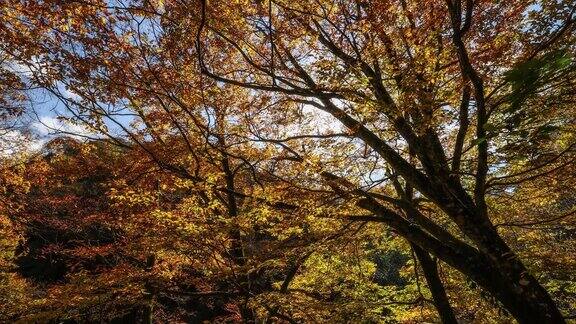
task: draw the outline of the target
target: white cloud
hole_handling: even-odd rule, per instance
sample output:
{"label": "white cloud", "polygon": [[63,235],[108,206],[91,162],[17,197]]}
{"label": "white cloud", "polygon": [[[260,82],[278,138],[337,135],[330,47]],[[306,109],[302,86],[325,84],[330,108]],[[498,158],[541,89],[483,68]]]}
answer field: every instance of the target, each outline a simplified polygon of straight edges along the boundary
{"label": "white cloud", "polygon": [[43,116],[29,126],[30,133],[17,128],[11,129],[0,129],[0,158],[6,157],[25,152],[33,153],[39,151],[50,139],[60,135],[64,135],[81,140],[85,138],[84,136],[96,137],[95,134],[83,126],[70,123],[52,116]]}
{"label": "white cloud", "polygon": [[42,137],[48,137],[60,134],[63,134],[74,137],[81,138],[84,136],[94,136],[95,134],[87,128],[81,125],[71,123],[59,118],[51,116],[41,116],[38,120],[32,124],[32,127],[35,132]]}
{"label": "white cloud", "polygon": [[67,88],[63,83],[59,83],[58,85],[58,89],[63,96],[67,99],[76,102],[80,102],[82,99],[82,97],[78,94]]}
{"label": "white cloud", "polygon": [[11,129],[9,130],[0,130],[0,158],[4,157],[8,157],[23,151],[29,151],[34,152],[39,150],[45,143],[46,139],[32,139],[29,135],[24,133],[18,129]]}
{"label": "white cloud", "polygon": [[15,61],[11,61],[7,62],[5,67],[7,70],[17,74],[25,78],[29,78],[33,75],[39,76],[43,76],[47,74],[47,68],[45,63],[42,63],[40,56],[33,56],[26,64],[19,62]]}

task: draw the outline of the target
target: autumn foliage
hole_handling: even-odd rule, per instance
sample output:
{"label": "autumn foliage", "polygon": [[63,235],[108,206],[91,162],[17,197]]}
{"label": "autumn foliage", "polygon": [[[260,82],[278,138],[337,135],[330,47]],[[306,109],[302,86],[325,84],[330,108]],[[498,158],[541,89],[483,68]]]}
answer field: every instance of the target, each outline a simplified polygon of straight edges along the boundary
{"label": "autumn foliage", "polygon": [[260,323],[509,323],[564,323],[576,318],[576,163],[576,37],[576,4],[570,0],[307,1],[197,0],[103,1],[6,0],[0,8],[0,321],[46,323],[166,323],[233,322]]}

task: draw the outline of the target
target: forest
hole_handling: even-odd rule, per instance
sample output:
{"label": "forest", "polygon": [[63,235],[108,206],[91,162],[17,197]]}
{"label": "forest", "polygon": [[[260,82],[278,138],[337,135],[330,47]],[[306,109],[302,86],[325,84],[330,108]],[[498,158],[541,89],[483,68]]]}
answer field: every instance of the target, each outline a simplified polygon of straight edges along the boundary
{"label": "forest", "polygon": [[461,323],[576,324],[576,0],[1,0],[0,5],[0,323]]}

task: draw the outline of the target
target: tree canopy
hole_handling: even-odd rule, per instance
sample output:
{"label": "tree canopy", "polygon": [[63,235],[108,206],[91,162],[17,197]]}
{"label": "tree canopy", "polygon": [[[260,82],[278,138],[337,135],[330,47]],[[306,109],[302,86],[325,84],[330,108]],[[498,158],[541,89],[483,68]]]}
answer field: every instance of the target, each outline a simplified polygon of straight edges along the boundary
{"label": "tree canopy", "polygon": [[[576,163],[576,32],[576,4],[569,0],[447,0],[421,1],[399,0],[232,1],[210,0],[7,0],[0,5],[0,119],[0,143],[1,319],[10,322],[200,322],[293,323],[322,322],[563,323],[576,317]],[[54,134],[34,141],[34,132],[18,124],[24,115],[51,116],[64,128],[44,124]]]}

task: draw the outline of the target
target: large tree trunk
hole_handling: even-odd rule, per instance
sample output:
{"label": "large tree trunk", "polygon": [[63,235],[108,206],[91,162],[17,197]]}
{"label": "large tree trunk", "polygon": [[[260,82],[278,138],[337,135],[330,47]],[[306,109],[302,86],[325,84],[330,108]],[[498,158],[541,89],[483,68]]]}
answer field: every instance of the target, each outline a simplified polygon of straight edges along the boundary
{"label": "large tree trunk", "polygon": [[[461,271],[472,279],[484,289],[489,292],[521,323],[565,323],[564,319],[552,299],[547,292],[532,275],[530,275],[522,263],[509,248],[507,253],[503,253],[497,257],[492,254],[488,254],[482,251],[478,251],[471,255],[467,252],[462,251],[463,258],[459,260],[445,260],[452,266]],[[437,256],[442,259],[441,255]]]}
{"label": "large tree trunk", "polygon": [[371,199],[364,199],[359,201],[359,206],[368,210],[379,217],[367,219],[356,217],[360,220],[376,220],[386,223],[392,227],[401,235],[412,243],[438,258],[476,282],[479,286],[491,294],[521,323],[561,323],[565,322],[555,304],[544,288],[528,272],[521,262],[499,236],[496,231],[489,231],[479,228],[479,232],[482,232],[483,238],[476,237],[472,239],[478,244],[477,249],[457,239],[451,242],[439,239],[425,232],[420,226],[398,215]]}
{"label": "large tree trunk", "polygon": [[[502,239],[491,224],[488,228],[485,223],[477,226],[474,235],[469,235],[476,243],[478,250],[474,251],[475,257],[470,256],[451,265],[469,276],[498,299],[511,314],[521,323],[564,323],[565,321],[554,302],[548,293],[541,285],[528,271],[521,261]],[[461,251],[465,254],[471,253],[468,251]],[[437,256],[442,259],[441,255]]]}
{"label": "large tree trunk", "polygon": [[[508,289],[514,297],[516,306],[509,310],[520,323],[563,323],[565,322],[560,312],[552,299],[548,293],[541,285],[528,271],[522,262],[501,238],[492,226],[492,230],[485,230],[484,236],[493,236],[485,240],[491,241],[493,245],[488,248],[486,253],[494,267],[499,271],[506,281],[507,287],[502,289]],[[503,300],[500,301],[505,304]]]}
{"label": "large tree trunk", "polygon": [[[465,265],[467,269],[463,272],[468,275],[484,289],[491,293],[520,323],[564,323],[564,320],[553,301],[544,288],[530,275],[526,272],[522,272],[522,275],[507,269],[507,267],[504,263],[520,261],[502,261],[495,264],[484,255],[482,260],[476,260]],[[513,277],[522,277],[521,281],[514,281]]]}
{"label": "large tree trunk", "polygon": [[469,198],[465,196],[462,188],[458,186],[453,186],[452,194],[459,191],[458,203],[464,208],[453,208],[457,203],[448,204],[445,210],[455,221],[460,228],[476,245],[479,251],[494,270],[503,279],[501,290],[507,290],[506,297],[502,294],[504,300],[498,299],[505,305],[511,305],[508,309],[520,323],[565,323],[563,317],[549,294],[529,272],[522,262],[501,237],[486,214],[481,212]]}

